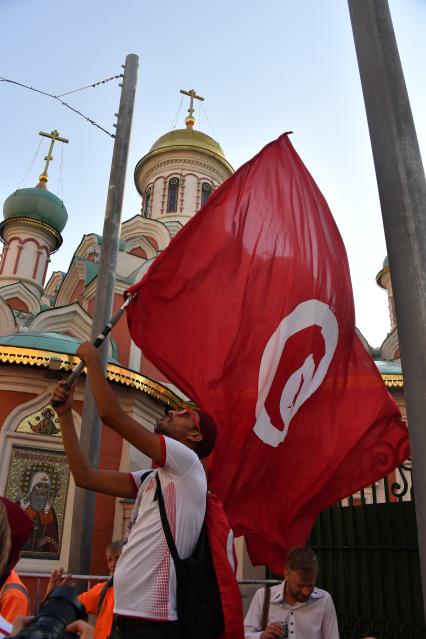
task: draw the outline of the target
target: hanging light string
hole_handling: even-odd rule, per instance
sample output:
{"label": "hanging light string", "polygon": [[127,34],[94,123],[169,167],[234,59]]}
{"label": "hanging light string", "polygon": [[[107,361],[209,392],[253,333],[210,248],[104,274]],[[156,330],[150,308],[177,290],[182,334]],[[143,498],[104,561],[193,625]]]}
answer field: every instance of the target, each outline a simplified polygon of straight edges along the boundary
{"label": "hanging light string", "polygon": [[49,97],[58,101],[64,106],[82,117],[94,126],[101,130],[112,138],[115,138],[115,135],[97,123],[92,119],[86,116],[80,111],[61,99],[62,96],[77,92],[91,87],[95,87],[115,79],[124,77],[120,74],[93,84],[62,94],[56,95],[40,90],[28,85],[9,79],[0,76],[0,81],[7,82]]}
{"label": "hanging light string", "polygon": [[43,140],[41,137],[33,157],[29,164],[29,165],[20,182],[18,186],[18,190],[19,189],[25,186],[33,169],[36,160],[40,151],[40,150]]}

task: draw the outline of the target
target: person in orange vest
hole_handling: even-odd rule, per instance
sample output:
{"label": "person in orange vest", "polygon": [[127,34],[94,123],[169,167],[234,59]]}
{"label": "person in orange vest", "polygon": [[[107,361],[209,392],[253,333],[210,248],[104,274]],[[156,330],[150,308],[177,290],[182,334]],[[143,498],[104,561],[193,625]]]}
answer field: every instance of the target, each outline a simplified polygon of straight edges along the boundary
{"label": "person in orange vest", "polygon": [[30,536],[33,530],[33,524],[21,508],[16,504],[6,498],[0,497],[1,501],[5,507],[11,535],[11,544],[9,553],[6,564],[0,575],[0,616],[10,623],[12,623],[18,615],[29,616],[30,609],[28,593],[26,588],[18,576],[14,569],[19,560],[21,550]]}
{"label": "person in orange vest", "polygon": [[[106,551],[106,556],[110,579],[106,581],[98,583],[87,591],[80,594],[78,598],[84,606],[87,614],[95,614],[97,618],[95,626],[94,639],[107,639],[111,632],[113,619],[114,600],[113,577],[116,565],[121,553],[123,545],[123,540],[116,540],[107,546]],[[69,583],[73,577],[69,575],[63,578],[63,569],[53,570],[47,588],[46,597],[53,588],[59,585]]]}

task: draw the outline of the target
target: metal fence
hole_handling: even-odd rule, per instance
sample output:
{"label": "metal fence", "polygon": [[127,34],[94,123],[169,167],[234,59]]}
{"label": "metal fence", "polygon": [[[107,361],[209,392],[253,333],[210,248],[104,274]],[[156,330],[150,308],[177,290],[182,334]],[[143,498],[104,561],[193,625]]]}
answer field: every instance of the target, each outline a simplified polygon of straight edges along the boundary
{"label": "metal fence", "polygon": [[[48,582],[50,577],[50,573],[36,572],[29,572],[19,571],[19,576],[25,580],[31,580],[32,584],[30,600],[32,612],[36,613],[39,609],[41,603],[45,596]],[[280,580],[274,579],[239,579],[238,582],[243,601],[249,602],[254,591],[266,584],[273,585],[280,583]],[[77,585],[79,592],[83,589],[89,589],[97,583],[109,580],[109,576],[87,575],[72,575],[72,579]]]}
{"label": "metal fence", "polygon": [[325,588],[332,595],[338,615],[341,639],[359,639],[368,635],[381,639],[426,639],[426,632],[422,601],[422,594],[411,471],[411,463],[407,461],[397,469],[395,473],[321,513],[312,531],[309,543],[318,555],[320,563],[319,586]]}

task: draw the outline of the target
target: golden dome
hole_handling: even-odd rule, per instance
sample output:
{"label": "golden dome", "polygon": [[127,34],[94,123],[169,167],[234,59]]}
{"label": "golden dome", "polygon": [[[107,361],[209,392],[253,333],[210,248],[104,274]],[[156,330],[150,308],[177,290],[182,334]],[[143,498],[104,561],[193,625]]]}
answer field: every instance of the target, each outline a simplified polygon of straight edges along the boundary
{"label": "golden dome", "polygon": [[223,150],[214,139],[202,132],[189,127],[184,129],[177,129],[169,132],[162,136],[155,142],[151,148],[150,153],[159,149],[163,150],[172,147],[179,147],[180,150],[184,145],[185,146],[209,152],[220,157],[223,161],[225,157]]}
{"label": "golden dome", "polygon": [[198,151],[203,154],[208,155],[216,159],[224,165],[230,175],[234,172],[233,168],[227,161],[220,145],[210,136],[189,126],[184,129],[176,129],[165,134],[158,139],[153,145],[150,150],[137,164],[135,170],[135,182],[139,191],[137,177],[143,165],[149,159],[154,156],[170,151],[180,151],[184,150],[191,151]]}

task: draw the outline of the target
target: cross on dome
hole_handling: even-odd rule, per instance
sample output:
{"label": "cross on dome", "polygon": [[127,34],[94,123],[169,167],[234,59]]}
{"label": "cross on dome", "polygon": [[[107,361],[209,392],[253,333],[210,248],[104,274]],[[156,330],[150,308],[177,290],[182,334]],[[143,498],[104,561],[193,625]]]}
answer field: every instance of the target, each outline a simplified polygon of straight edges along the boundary
{"label": "cross on dome", "polygon": [[40,131],[39,134],[40,135],[51,139],[51,141],[48,153],[45,157],[46,163],[43,172],[39,178],[40,181],[38,185],[41,188],[46,188],[46,184],[48,180],[48,172],[49,164],[53,159],[52,152],[55,141],[63,142],[68,144],[69,140],[64,138],[59,137],[59,133],[56,129],[49,134],[45,132]]}
{"label": "cross on dome", "polygon": [[193,88],[188,91],[180,90],[180,94],[181,93],[190,97],[190,105],[188,110],[189,116],[186,117],[185,122],[188,128],[192,128],[195,124],[196,121],[194,115],[194,110],[193,106],[195,98],[201,101],[204,101],[204,97],[198,96]]}

